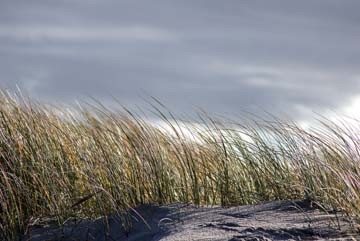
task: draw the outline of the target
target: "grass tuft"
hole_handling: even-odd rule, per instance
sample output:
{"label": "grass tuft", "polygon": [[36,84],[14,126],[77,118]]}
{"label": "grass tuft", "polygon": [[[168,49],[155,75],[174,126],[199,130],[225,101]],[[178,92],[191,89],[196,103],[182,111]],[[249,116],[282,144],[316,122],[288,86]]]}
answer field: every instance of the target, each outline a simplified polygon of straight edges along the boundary
{"label": "grass tuft", "polygon": [[226,206],[258,203],[262,201],[293,199],[307,199],[327,208],[341,211],[358,221],[360,217],[360,154],[359,123],[345,124],[327,120],[319,121],[319,127],[310,131],[301,128],[295,124],[276,120],[270,121],[251,121],[246,124],[235,123],[224,119],[213,118],[203,113],[199,115],[200,123],[180,122],[159,103],[153,106],[155,112],[166,126],[157,126],[126,109],[121,112],[110,111],[104,107],[83,108],[73,114],[23,98],[2,92],[0,99],[0,232],[0,239],[15,239],[17,235],[25,232],[40,217],[55,217],[61,225],[68,217],[90,218],[115,212],[124,212],[140,204],[153,203],[164,204],[178,201],[199,204],[218,204]]}

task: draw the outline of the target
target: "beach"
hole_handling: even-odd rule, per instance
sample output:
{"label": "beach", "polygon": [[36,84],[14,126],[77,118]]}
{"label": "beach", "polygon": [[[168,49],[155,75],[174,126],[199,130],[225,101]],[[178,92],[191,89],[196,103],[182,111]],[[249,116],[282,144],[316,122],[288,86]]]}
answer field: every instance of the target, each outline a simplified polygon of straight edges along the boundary
{"label": "beach", "polygon": [[324,212],[304,201],[274,201],[251,205],[239,206],[226,208],[217,206],[200,207],[190,204],[178,203],[167,205],[143,205],[131,211],[131,218],[132,227],[126,232],[123,226],[124,222],[119,215],[112,215],[106,219],[102,217],[96,220],[70,220],[60,228],[50,223],[30,227],[27,234],[23,236],[22,240],[30,240],[34,241],[47,240],[101,240],[152,241],[174,241],[189,240],[214,241],[227,240],[231,241],[244,240],[359,240],[360,236],[354,234],[356,227],[351,224],[348,218],[340,213],[330,212]]}

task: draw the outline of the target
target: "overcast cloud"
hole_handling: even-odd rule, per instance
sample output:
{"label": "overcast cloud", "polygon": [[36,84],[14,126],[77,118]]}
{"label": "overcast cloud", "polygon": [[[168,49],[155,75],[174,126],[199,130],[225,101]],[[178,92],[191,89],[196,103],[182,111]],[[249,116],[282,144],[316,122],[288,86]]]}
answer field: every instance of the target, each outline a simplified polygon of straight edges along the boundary
{"label": "overcast cloud", "polygon": [[34,1],[0,0],[0,85],[9,88],[18,85],[32,96],[48,101],[74,102],[89,95],[105,102],[111,102],[113,96],[126,105],[140,104],[147,95],[156,96],[176,112],[187,112],[195,107],[201,107],[211,112],[234,115],[244,110],[255,112],[267,111],[277,114],[286,114],[295,118],[306,118],[310,111],[321,112],[325,110],[341,110],[350,104],[352,99],[360,95],[360,1],[319,0],[315,1],[279,1],[275,0],[227,1],[200,0],[184,1],[160,1],[80,0]]}

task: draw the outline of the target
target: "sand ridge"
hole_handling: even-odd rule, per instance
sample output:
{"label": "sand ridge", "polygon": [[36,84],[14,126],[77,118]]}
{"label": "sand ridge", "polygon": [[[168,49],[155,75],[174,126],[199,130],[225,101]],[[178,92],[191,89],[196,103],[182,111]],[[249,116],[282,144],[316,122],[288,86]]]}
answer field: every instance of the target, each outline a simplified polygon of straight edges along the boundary
{"label": "sand ridge", "polygon": [[[189,204],[178,203],[167,205],[142,205],[135,210],[142,215],[141,219],[134,211],[131,218],[133,226],[129,232],[125,232],[122,219],[115,214],[107,218],[108,229],[104,217],[96,220],[82,220],[69,222],[61,228],[53,226],[49,222],[48,226],[32,227],[27,235],[22,236],[22,240],[31,240],[35,241],[46,240],[105,240],[144,241],[172,241],[189,240],[214,241],[227,240],[231,241],[248,240],[360,240],[360,237],[344,215],[337,213],[326,213],[312,207],[302,201],[274,201],[259,204],[226,208],[222,207],[199,207]],[[146,225],[142,219],[146,219]]]}

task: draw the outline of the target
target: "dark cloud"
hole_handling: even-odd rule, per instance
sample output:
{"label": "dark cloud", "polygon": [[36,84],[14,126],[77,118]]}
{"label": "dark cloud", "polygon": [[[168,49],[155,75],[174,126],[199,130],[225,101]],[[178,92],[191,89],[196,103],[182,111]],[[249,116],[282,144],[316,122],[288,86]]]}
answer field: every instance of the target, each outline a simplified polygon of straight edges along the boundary
{"label": "dark cloud", "polygon": [[112,96],[127,104],[141,104],[141,97],[148,95],[156,96],[176,111],[185,111],[197,106],[202,107],[212,112],[233,114],[244,110],[258,112],[263,110],[277,113],[285,113],[296,118],[304,117],[307,111],[317,111],[341,108],[360,92],[360,47],[360,16],[358,12],[360,5],[358,1],[339,2],[334,0],[304,1],[175,1],[114,1],[76,0],[50,1],[46,0],[30,1],[0,1],[0,85],[13,87],[17,84],[34,96],[45,100],[71,101],[84,98],[89,95],[106,102],[111,101]]}

